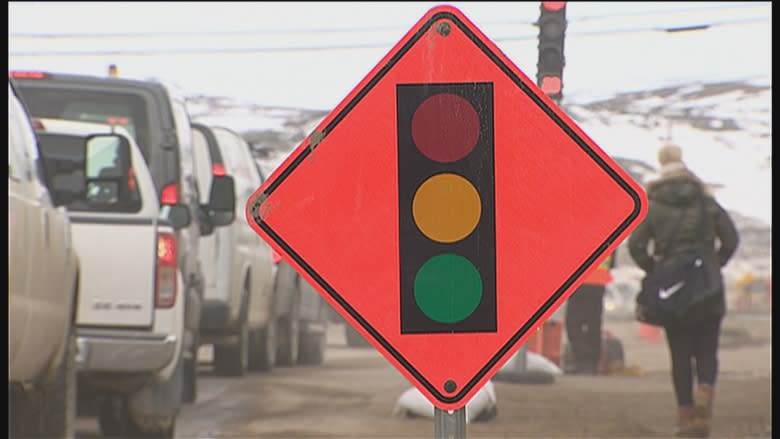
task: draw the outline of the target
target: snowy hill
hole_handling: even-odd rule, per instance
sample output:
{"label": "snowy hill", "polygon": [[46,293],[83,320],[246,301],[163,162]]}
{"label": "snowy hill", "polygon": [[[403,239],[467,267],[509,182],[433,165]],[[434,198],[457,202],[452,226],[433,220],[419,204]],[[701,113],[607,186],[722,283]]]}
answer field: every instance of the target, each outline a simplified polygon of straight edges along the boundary
{"label": "snowy hill", "polygon": [[[670,139],[682,147],[684,158],[689,167],[713,187],[719,200],[734,217],[741,235],[741,244],[734,259],[724,269],[729,286],[746,273],[769,277],[771,269],[771,85],[767,82],[745,82],[735,81],[701,84],[689,84],[652,90],[619,93],[609,98],[585,102],[563,101],[563,108],[597,144],[609,154],[640,183],[646,183],[656,173],[656,149]],[[242,134],[250,143],[262,168],[268,174],[311,132],[328,112],[322,111],[286,108],[269,108],[254,103],[238,102],[225,98],[192,95],[187,101],[194,120],[228,127]],[[625,250],[618,254],[618,264],[626,268],[616,276],[634,280],[642,274],[632,263]]]}
{"label": "snowy hill", "polygon": [[586,103],[569,103],[564,106],[573,119],[607,152],[614,157],[632,158],[656,166],[656,149],[668,139],[682,147],[685,161],[701,178],[714,186],[719,200],[726,208],[771,224],[771,86],[740,82],[717,83],[689,85],[641,92],[621,93],[609,99]]}

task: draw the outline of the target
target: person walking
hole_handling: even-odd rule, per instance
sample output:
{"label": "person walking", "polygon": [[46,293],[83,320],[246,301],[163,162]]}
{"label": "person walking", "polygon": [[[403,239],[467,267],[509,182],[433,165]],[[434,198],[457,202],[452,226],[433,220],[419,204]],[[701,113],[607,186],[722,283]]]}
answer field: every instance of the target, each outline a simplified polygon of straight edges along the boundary
{"label": "person walking", "polygon": [[566,368],[565,373],[592,375],[598,374],[599,365],[601,354],[603,316],[603,303],[606,286],[613,279],[609,271],[614,267],[615,257],[614,251],[593,271],[568,299],[564,314],[566,332],[572,356],[572,364]]}
{"label": "person walking", "polygon": [[[708,188],[683,162],[681,147],[670,144],[660,148],[658,152],[660,175],[658,179],[649,183],[647,189],[649,204],[647,216],[628,238],[629,254],[640,268],[648,273],[676,256],[693,249],[706,250],[706,257],[713,258],[716,267],[723,267],[733,255],[739,243],[738,233],[732,219],[716,200]],[[664,326],[671,359],[671,375],[678,409],[675,435],[682,437],[709,437],[713,400],[718,371],[718,350],[721,322],[726,312],[725,294],[722,288],[720,293],[695,305],[685,316],[682,322]],[[702,199],[704,203],[704,212],[712,221],[701,221],[701,209],[685,207],[698,206]],[[694,389],[694,375],[697,381]]]}

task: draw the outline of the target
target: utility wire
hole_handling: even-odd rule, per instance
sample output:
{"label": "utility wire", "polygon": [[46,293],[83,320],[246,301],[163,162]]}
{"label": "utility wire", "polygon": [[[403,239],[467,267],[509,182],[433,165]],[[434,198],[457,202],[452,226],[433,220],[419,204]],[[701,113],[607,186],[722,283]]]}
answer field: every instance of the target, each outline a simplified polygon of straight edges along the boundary
{"label": "utility wire", "polygon": [[738,4],[726,5],[721,5],[710,7],[701,7],[661,10],[653,10],[635,11],[612,15],[596,15],[579,17],[576,22],[601,20],[605,19],[620,18],[636,16],[659,15],[665,15],[677,13],[698,12],[705,12],[738,9],[743,9],[761,7],[767,6],[761,2],[739,2]]}
{"label": "utility wire", "polygon": [[[89,38],[143,38],[205,36],[232,36],[286,34],[334,33],[375,32],[398,31],[402,29],[397,26],[372,26],[370,27],[331,28],[307,29],[259,29],[237,30],[197,31],[122,32],[92,33],[9,33],[9,38],[68,39]],[[606,20],[634,16],[663,15],[685,12],[712,11],[751,8],[763,6],[759,3],[751,3],[747,2],[742,5],[672,9],[661,11],[637,11],[619,14],[588,16],[566,20],[570,24],[576,24],[580,22],[599,20]],[[522,26],[536,26],[536,21],[501,20],[482,23],[481,27],[501,25]]]}
{"label": "utility wire", "polygon": [[[163,49],[135,49],[97,50],[93,51],[81,50],[9,52],[9,57],[53,57],[84,56],[151,56],[174,55],[231,54],[303,52],[343,50],[356,50],[386,48],[394,45],[386,43],[323,45],[305,46],[281,47],[219,48],[185,48]],[[580,37],[651,32],[660,32],[674,33],[686,31],[703,30],[717,26],[723,26],[770,20],[768,17],[755,17],[741,20],[734,20],[717,23],[676,26],[665,28],[661,27],[622,29],[595,31],[567,32],[566,37]],[[532,35],[491,38],[495,42],[517,42],[537,39],[539,35]]]}

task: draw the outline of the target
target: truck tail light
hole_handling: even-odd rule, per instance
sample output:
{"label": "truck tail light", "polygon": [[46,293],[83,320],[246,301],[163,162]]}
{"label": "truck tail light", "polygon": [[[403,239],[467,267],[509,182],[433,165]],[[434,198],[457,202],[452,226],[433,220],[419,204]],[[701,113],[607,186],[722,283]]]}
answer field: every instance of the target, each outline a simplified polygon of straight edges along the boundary
{"label": "truck tail light", "polygon": [[173,307],[176,301],[177,285],[177,256],[176,243],[174,235],[169,233],[162,232],[157,235],[157,256],[155,286],[155,308],[169,308]]}
{"label": "truck tail light", "polygon": [[224,176],[226,175],[226,171],[224,165],[220,163],[214,163],[212,166],[212,172],[213,176]]}
{"label": "truck tail light", "polygon": [[162,205],[176,205],[179,201],[178,189],[176,183],[170,183],[163,188],[161,192],[161,196],[160,201]]}
{"label": "truck tail light", "polygon": [[48,78],[52,75],[42,72],[38,71],[9,71],[9,78],[24,79],[41,79]]}

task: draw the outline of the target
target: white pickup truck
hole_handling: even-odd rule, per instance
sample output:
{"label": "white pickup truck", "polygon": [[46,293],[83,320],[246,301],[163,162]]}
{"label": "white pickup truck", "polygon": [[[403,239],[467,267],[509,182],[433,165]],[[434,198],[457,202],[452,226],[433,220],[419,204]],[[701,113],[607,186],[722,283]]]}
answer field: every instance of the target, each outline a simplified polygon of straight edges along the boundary
{"label": "white pickup truck", "polygon": [[37,142],[26,111],[9,83],[8,103],[9,158],[8,263],[9,285],[8,341],[9,393],[9,436],[72,437],[76,410],[75,387],[76,374],[75,303],[78,292],[79,260],[72,244],[71,225],[65,210],[52,200],[51,192],[42,172]]}
{"label": "white pickup truck", "polygon": [[[273,310],[273,287],[275,267],[272,261],[271,248],[242,221],[241,202],[235,202],[236,211],[230,224],[202,235],[198,247],[205,285],[200,327],[200,343],[213,345],[214,370],[219,375],[242,376],[249,370],[269,371],[274,365],[276,350],[276,328]],[[260,184],[259,176],[253,173],[252,160],[247,145],[239,135],[229,130],[192,122],[194,152],[199,187],[211,187],[213,178],[229,175],[234,179],[237,201],[249,196]]]}
{"label": "white pickup truck", "polygon": [[285,366],[321,364],[324,360],[327,304],[307,283],[297,280],[295,271],[275,257],[270,247],[246,224],[245,202],[262,183],[264,178],[252,155],[249,145],[237,132],[227,128],[195,121],[193,127],[193,143],[200,187],[209,187],[215,175],[230,175],[234,178],[237,201],[235,218],[233,222],[202,238],[199,247],[205,281],[204,304],[200,328],[202,343],[214,345],[214,369],[217,374],[239,376],[250,370],[270,371],[276,365]]}
{"label": "white pickup truck", "polygon": [[[120,126],[40,118],[37,130],[46,171],[54,186],[62,190],[81,183],[75,174],[86,174],[86,197],[67,204],[73,228],[74,244],[80,256],[82,266],[81,287],[77,309],[77,332],[80,351],[78,380],[79,404],[96,406],[100,428],[105,435],[172,437],[176,418],[182,403],[184,311],[181,289],[182,279],[177,263],[177,243],[173,228],[186,225],[190,220],[187,207],[179,204],[160,206],[152,179],[141,152],[128,132]],[[84,137],[102,134],[93,138],[83,148]],[[86,167],[79,166],[85,157],[89,160]]]}

